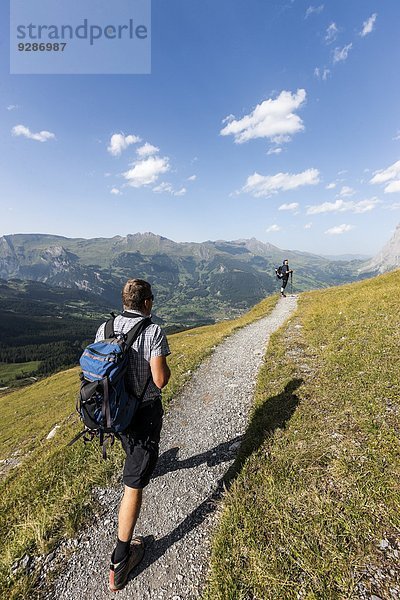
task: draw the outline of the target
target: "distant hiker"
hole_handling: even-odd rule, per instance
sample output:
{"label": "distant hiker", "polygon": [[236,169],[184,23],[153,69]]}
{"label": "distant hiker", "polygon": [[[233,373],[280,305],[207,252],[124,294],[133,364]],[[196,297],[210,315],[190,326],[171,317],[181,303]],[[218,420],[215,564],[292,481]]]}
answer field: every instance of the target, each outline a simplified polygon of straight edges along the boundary
{"label": "distant hiker", "polygon": [[287,285],[289,277],[289,275],[292,275],[293,271],[293,270],[289,268],[288,260],[286,259],[285,258],[282,265],[275,269],[276,274],[278,278],[281,282],[281,287],[280,292],[282,297],[286,297],[286,295],[284,291]]}
{"label": "distant hiker", "polygon": [[[130,571],[142,560],[144,553],[144,542],[141,536],[132,536],[140,512],[142,500],[142,491],[148,484],[158,459],[160,435],[162,424],[163,410],[161,400],[161,389],[169,382],[170,372],[166,359],[170,352],[166,337],[158,325],[150,323],[135,340],[130,350],[126,384],[138,398],[144,393],[139,407],[128,429],[118,435],[122,443],[126,455],[123,473],[124,492],[119,511],[117,543],[111,557],[109,585],[111,591],[120,590],[126,585]],[[154,297],[149,283],[139,279],[132,279],[127,281],[122,291],[124,313],[115,317],[113,324],[115,334],[126,334],[140,321],[150,317]],[[106,322],[98,330],[95,341],[104,340]]]}

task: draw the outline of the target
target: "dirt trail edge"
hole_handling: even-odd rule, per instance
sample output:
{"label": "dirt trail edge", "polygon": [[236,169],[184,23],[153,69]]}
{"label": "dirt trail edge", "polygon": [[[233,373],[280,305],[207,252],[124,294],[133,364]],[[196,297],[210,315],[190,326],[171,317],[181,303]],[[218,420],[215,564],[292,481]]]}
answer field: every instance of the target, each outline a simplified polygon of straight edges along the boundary
{"label": "dirt trail edge", "polygon": [[[118,599],[135,598],[158,600],[190,600],[200,597],[207,577],[210,549],[209,544],[217,518],[215,508],[222,489],[222,479],[235,457],[243,434],[246,428],[248,412],[252,403],[257,375],[270,335],[281,326],[297,307],[297,297],[290,296],[281,299],[270,315],[238,331],[218,346],[212,356],[201,365],[181,394],[173,401],[165,418],[161,442],[160,460],[152,481],[145,491],[142,512],[135,532],[148,537],[146,553],[141,565],[133,572],[125,589],[118,593]],[[95,491],[103,510],[95,523],[68,545],[77,547],[71,557],[64,562],[61,573],[50,588],[40,594],[41,599],[99,600],[116,596],[108,591],[109,558],[115,542],[117,523],[117,511],[123,486],[119,489],[109,488]]]}

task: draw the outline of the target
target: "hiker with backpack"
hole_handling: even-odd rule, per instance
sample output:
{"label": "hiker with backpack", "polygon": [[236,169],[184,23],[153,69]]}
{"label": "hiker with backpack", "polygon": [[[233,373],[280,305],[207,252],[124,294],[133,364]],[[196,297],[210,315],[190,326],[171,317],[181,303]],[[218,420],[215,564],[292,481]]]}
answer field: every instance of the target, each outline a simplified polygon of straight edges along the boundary
{"label": "hiker with backpack", "polygon": [[[168,384],[170,372],[166,359],[170,352],[166,337],[159,325],[152,323],[150,318],[154,297],[149,283],[139,279],[131,279],[126,282],[122,292],[124,312],[101,325],[97,332],[95,343],[86,349],[81,359],[84,380],[81,387],[81,413],[84,422],[95,420],[98,412],[103,422],[99,441],[111,431],[121,442],[126,455],[123,473],[124,491],[119,510],[117,542],[111,557],[109,585],[111,591],[120,590],[126,585],[130,571],[142,560],[144,553],[144,542],[142,536],[132,536],[140,512],[142,501],[142,491],[148,484],[157,462],[163,413],[160,390]],[[92,409],[88,409],[90,416],[86,419],[84,393],[82,389],[90,385],[90,377],[97,375],[93,372],[104,357],[109,370],[107,375],[100,380],[100,387],[92,396],[99,395],[101,404],[95,408],[95,400],[89,399],[88,404],[92,401]],[[120,346],[126,357],[126,371],[112,380],[113,357],[118,355]],[[121,402],[120,412],[113,396],[120,382],[127,389],[120,393]],[[107,355],[107,344],[118,348]],[[123,405],[123,395],[128,391],[128,402]],[[99,385],[99,377],[92,382],[92,388]]]}
{"label": "hiker with backpack", "polygon": [[288,259],[285,259],[282,265],[276,268],[275,271],[277,277],[281,282],[281,287],[280,292],[282,297],[286,297],[285,290],[286,287],[288,282],[289,276],[289,275],[292,276],[293,270],[289,268]]}

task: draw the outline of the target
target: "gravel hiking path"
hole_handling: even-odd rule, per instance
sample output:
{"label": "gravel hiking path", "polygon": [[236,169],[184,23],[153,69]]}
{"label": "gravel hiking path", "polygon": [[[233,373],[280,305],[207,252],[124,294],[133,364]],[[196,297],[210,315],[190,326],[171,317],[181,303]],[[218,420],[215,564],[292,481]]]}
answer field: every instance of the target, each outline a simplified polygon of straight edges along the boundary
{"label": "gravel hiking path", "polygon": [[[146,552],[143,561],[133,572],[125,589],[118,593],[118,600],[131,598],[158,600],[191,600],[200,598],[207,577],[210,551],[210,540],[217,521],[217,507],[223,491],[223,478],[234,459],[246,428],[248,414],[253,399],[257,375],[270,335],[280,327],[296,308],[298,300],[294,295],[279,300],[271,314],[233,334],[218,346],[210,357],[203,362],[183,391],[172,403],[165,417],[160,450],[160,459],[153,479],[144,493],[143,507],[135,532],[147,536]],[[44,569],[50,571],[57,565],[61,570],[50,589],[42,589],[41,598],[62,600],[99,600],[116,596],[108,591],[109,559],[116,540],[117,512],[123,486],[117,488],[96,489],[94,495],[101,507],[98,517],[77,539],[68,541],[45,564]],[[69,558],[64,558],[73,549]]]}

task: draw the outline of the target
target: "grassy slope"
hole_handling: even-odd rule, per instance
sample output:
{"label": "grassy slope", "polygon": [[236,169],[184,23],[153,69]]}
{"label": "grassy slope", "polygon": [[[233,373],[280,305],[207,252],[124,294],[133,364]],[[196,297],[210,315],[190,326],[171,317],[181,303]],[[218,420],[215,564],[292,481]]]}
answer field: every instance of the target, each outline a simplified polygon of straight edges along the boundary
{"label": "grassy slope", "polygon": [[[398,272],[360,283],[306,294],[301,297],[297,316],[272,338],[259,379],[253,415],[239,462],[243,467],[227,496],[224,510],[214,544],[210,580],[206,596],[209,600],[344,599],[360,597],[359,585],[385,599],[394,597],[388,589],[400,586],[398,567],[400,496],[399,402],[400,362],[399,356],[400,316],[398,297],[400,276]],[[390,542],[385,551],[379,548],[382,538]]]}
{"label": "grassy slope", "polygon": [[[78,369],[71,369],[48,378],[20,391],[12,393],[0,399],[2,410],[2,425],[0,437],[0,459],[21,460],[22,464],[11,471],[1,484],[0,517],[1,558],[0,567],[0,593],[2,598],[22,598],[27,597],[34,578],[11,577],[10,566],[26,553],[31,554],[49,551],[63,535],[72,535],[91,511],[90,500],[90,489],[95,485],[103,485],[110,481],[111,475],[120,472],[122,454],[116,447],[109,453],[110,460],[102,462],[100,450],[96,444],[85,445],[79,442],[69,449],[66,445],[81,427],[73,411],[78,387]],[[176,334],[169,337],[172,354],[169,361],[172,372],[171,380],[164,394],[164,403],[168,402],[182,387],[192,371],[212,352],[214,346],[235,330],[268,314],[273,308],[277,300],[275,296],[266,299],[239,319]],[[46,436],[56,423],[63,425],[53,440],[46,441]]]}

